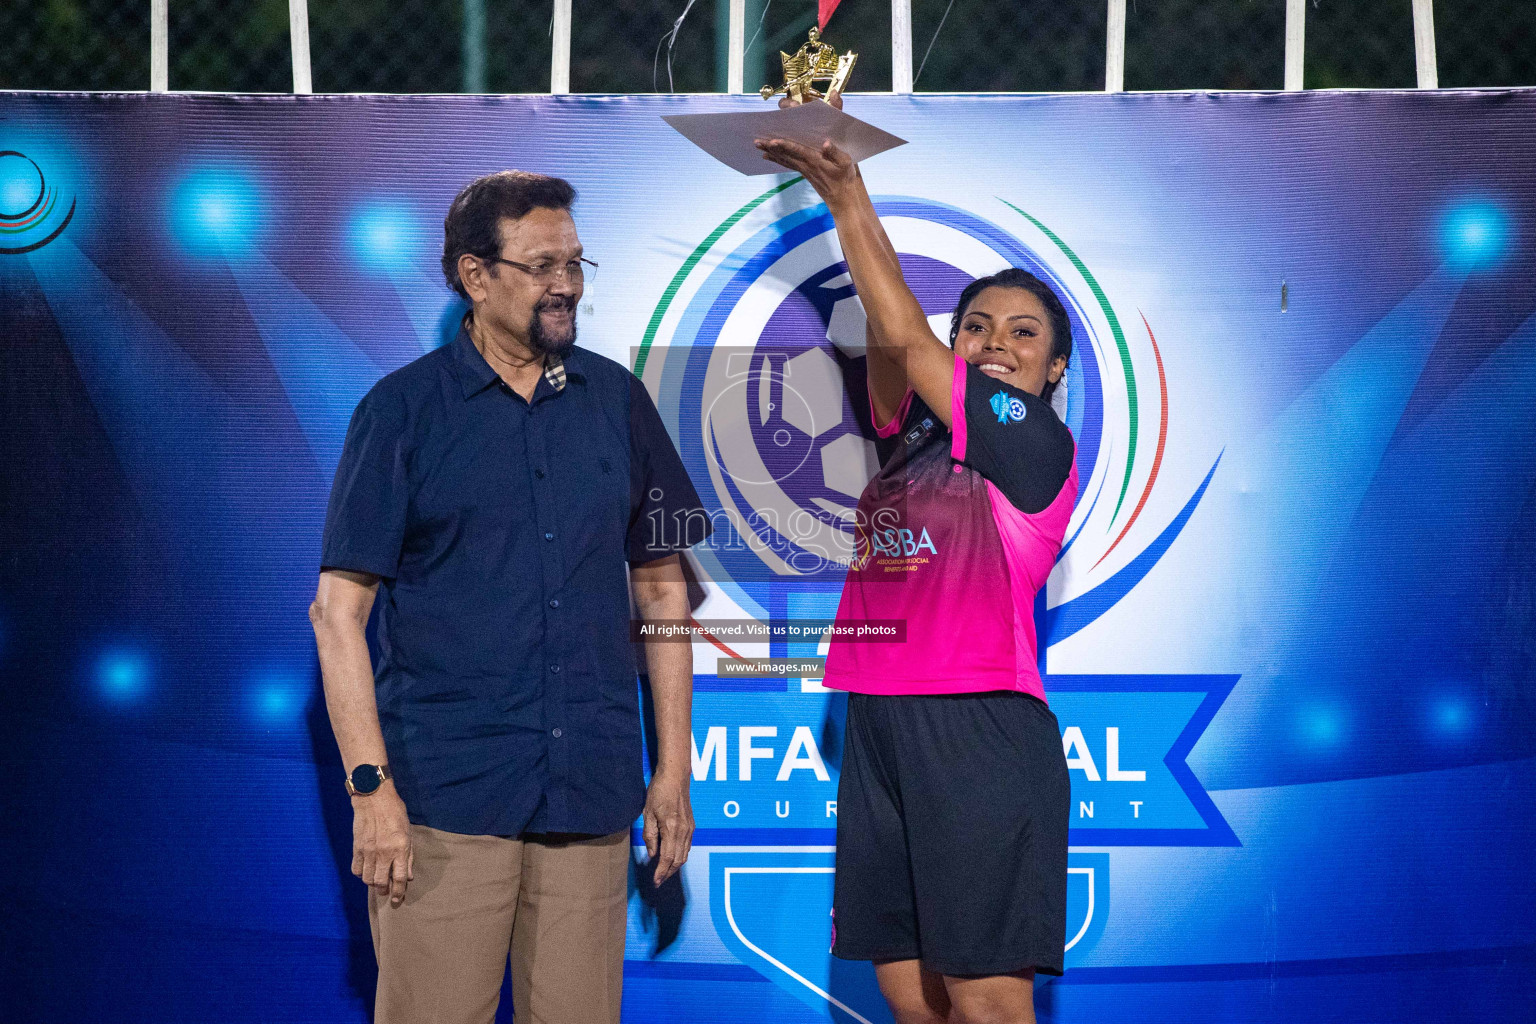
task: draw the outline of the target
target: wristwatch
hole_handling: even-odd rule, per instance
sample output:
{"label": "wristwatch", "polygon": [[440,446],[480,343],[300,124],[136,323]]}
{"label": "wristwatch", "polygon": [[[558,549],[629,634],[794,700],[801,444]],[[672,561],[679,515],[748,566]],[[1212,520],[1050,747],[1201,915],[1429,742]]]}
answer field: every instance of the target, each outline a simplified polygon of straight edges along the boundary
{"label": "wristwatch", "polygon": [[370,795],[378,790],[384,781],[392,778],[387,765],[360,764],[346,776],[346,787],[349,795],[356,796]]}

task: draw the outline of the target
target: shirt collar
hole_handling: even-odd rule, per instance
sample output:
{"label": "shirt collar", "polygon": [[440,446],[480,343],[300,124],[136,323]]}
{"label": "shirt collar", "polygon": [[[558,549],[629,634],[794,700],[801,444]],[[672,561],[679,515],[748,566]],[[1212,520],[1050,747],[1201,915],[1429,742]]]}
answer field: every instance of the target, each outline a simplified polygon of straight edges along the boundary
{"label": "shirt collar", "polygon": [[[476,347],[469,335],[468,328],[469,314],[465,314],[451,348],[451,358],[466,400],[500,380],[499,376]],[[547,353],[545,359],[544,379],[555,393],[562,391],[570,379],[582,379],[582,375],[570,359],[570,352],[565,359],[554,353]]]}

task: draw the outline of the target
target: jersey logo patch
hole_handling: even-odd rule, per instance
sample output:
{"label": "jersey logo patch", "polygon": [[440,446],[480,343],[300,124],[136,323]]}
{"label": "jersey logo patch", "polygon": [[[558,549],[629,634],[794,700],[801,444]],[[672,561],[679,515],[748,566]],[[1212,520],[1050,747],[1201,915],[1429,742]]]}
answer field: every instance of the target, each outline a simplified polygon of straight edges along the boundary
{"label": "jersey logo patch", "polygon": [[908,433],[905,438],[905,444],[912,445],[927,437],[932,431],[934,425],[932,418],[925,418]]}
{"label": "jersey logo patch", "polygon": [[1010,395],[1004,391],[999,391],[990,400],[990,406],[998,418],[998,423],[1017,422],[1024,420],[1028,411],[1022,399]]}

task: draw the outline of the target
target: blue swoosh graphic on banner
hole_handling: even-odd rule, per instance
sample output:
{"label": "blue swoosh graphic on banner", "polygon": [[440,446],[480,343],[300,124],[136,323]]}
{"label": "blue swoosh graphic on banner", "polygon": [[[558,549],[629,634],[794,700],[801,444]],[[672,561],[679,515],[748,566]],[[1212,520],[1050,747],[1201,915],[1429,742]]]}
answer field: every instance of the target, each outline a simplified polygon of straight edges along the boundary
{"label": "blue swoosh graphic on banner", "polygon": [[1078,597],[1049,609],[1044,614],[1042,654],[1047,647],[1069,637],[1085,628],[1103,615],[1144,579],[1180,534],[1203,497],[1222,458],[1219,454],[1203,481],[1177,516],[1144,551],[1105,582]]}

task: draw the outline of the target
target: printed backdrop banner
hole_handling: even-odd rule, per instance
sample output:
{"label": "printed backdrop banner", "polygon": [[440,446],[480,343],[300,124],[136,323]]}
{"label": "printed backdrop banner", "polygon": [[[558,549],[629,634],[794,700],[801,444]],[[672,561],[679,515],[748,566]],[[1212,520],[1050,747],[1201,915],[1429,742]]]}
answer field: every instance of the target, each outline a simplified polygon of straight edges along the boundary
{"label": "printed backdrop banner", "polygon": [[[454,193],[477,174],[510,167],[564,175],[580,190],[575,222],[597,271],[580,303],[580,343],[629,365],[650,389],[717,529],[689,558],[698,621],[693,748],[696,847],[678,885],[632,887],[624,998],[626,1021],[889,1021],[869,968],[827,955],[844,700],[815,677],[819,630],[762,638],[742,624],[828,620],[852,551],[851,511],[878,458],[864,397],[864,319],[825,208],[797,177],[744,177],[713,161],[661,121],[664,114],[763,109],[756,97],[365,97],[73,96],[0,94],[0,496],[0,663],[9,704],[0,722],[1,1004],[9,1020],[364,1021],[374,972],[361,884],[350,876],[350,811],[324,709],[308,620],[326,498],[351,410],[378,377],[445,343],[463,311],[441,279],[441,219]],[[862,168],[917,297],[942,337],[964,283],[1008,265],[1029,268],[1063,296],[1075,337],[1063,415],[1077,438],[1081,495],[1062,556],[1037,604],[1042,666],[1073,779],[1066,977],[1040,983],[1039,1012],[1048,1021],[1524,1020],[1536,995],[1536,523],[1536,92],[849,97],[849,111],[910,141]],[[799,677],[742,676],[720,666],[730,657],[803,659]],[[884,552],[907,559],[939,554],[920,528],[879,535]]]}

